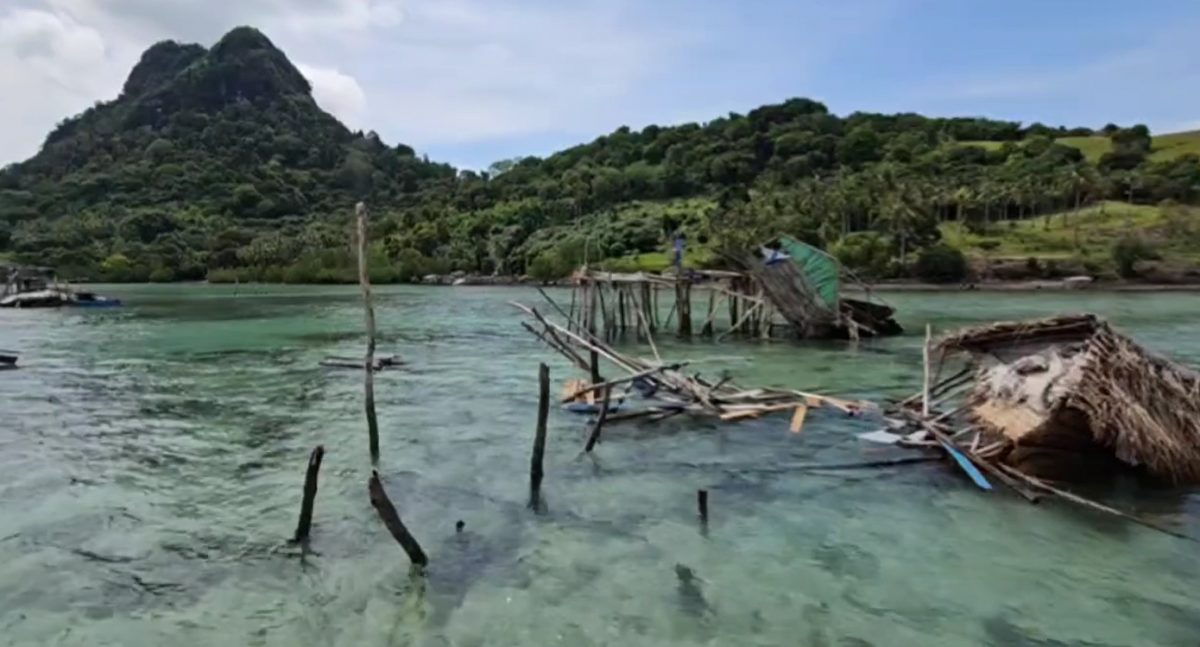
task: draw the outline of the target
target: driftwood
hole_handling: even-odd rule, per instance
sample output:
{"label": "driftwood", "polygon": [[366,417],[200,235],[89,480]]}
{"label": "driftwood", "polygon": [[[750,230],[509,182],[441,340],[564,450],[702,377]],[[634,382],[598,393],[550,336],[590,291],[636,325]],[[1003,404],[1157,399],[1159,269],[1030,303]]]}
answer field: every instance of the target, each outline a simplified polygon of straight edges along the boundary
{"label": "driftwood", "polygon": [[[329,356],[319,362],[319,365],[328,368],[341,368],[358,370],[362,370],[364,366],[364,360],[345,357]],[[372,365],[373,370],[377,372],[387,368],[398,367],[404,364],[403,360],[397,355],[392,356],[376,358]]]}
{"label": "driftwood", "polygon": [[585,445],[585,452],[590,453],[598,441],[601,433],[601,429],[607,418],[612,388],[610,384],[603,387],[603,396],[598,414]]}
{"label": "driftwood", "polygon": [[368,488],[370,500],[384,525],[401,546],[408,556],[413,564],[423,568],[428,562],[428,558],[417,541],[411,534],[401,520],[399,515],[383,487],[377,471],[373,469]]}
{"label": "driftwood", "polygon": [[360,202],[356,206],[359,280],[364,302],[367,345],[365,356],[361,366],[364,370],[364,403],[369,435],[369,449],[372,465],[378,465],[379,451],[378,426],[375,407],[374,390],[374,356],[376,344],[375,333],[375,320],[368,269],[367,211],[364,203]]}
{"label": "driftwood", "polygon": [[318,488],[318,476],[324,453],[323,446],[318,445],[311,452],[307,467],[304,485],[301,510],[296,530],[292,542],[300,542],[306,540],[309,536],[315,499]]}

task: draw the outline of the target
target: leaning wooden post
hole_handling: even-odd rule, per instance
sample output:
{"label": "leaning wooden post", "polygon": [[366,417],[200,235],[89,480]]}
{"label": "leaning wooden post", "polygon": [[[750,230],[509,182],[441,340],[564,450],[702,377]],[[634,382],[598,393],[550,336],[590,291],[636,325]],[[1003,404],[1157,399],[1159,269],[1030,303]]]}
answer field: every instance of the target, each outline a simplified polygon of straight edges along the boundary
{"label": "leaning wooden post", "polygon": [[923,380],[922,403],[922,415],[926,417],[930,416],[930,383],[931,375],[930,356],[931,334],[931,325],[927,322],[926,329],[926,333],[923,348]]}
{"label": "leaning wooden post", "polygon": [[358,260],[359,280],[364,301],[367,342],[367,348],[364,360],[364,403],[367,421],[369,438],[369,449],[372,465],[377,465],[379,457],[378,427],[375,406],[373,383],[374,371],[374,356],[376,344],[375,333],[375,322],[368,269],[367,211],[364,202],[359,202],[356,206],[358,249]]}
{"label": "leaning wooden post", "polygon": [[398,542],[409,557],[413,564],[422,567],[428,563],[428,559],[418,542],[411,534],[401,520],[394,506],[384,490],[377,471],[373,470],[368,487],[370,500],[382,521],[392,535]]}
{"label": "leaning wooden post", "polygon": [[546,430],[549,407],[549,367],[543,363],[539,365],[539,399],[537,415],[537,423],[531,460],[530,477],[531,505],[535,507],[538,499],[541,484],[544,474],[543,463],[546,439]]}
{"label": "leaning wooden post", "polygon": [[323,456],[323,446],[318,445],[311,452],[307,467],[304,485],[301,511],[297,527],[292,542],[300,542],[305,540],[309,537],[315,498],[318,487],[318,476]]}
{"label": "leaning wooden post", "polygon": [[608,385],[604,389],[603,395],[598,416],[586,442],[585,452],[590,453],[593,449],[599,439],[602,427],[606,420],[608,412],[612,386]]}

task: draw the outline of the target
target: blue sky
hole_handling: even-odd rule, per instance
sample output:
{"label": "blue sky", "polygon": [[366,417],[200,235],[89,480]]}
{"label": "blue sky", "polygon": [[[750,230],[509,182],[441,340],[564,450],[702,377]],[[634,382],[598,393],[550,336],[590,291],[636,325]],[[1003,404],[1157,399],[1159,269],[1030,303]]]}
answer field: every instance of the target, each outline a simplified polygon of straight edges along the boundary
{"label": "blue sky", "polygon": [[355,128],[376,130],[389,143],[404,141],[434,159],[479,169],[500,158],[552,152],[624,126],[700,121],[801,95],[823,101],[835,111],[918,112],[931,115],[977,115],[1075,126],[1144,122],[1160,133],[1200,126],[1200,1],[964,0],[711,1],[558,0],[14,0],[16,4],[0,11],[0,83],[13,89],[0,104],[0,163],[29,156],[55,121],[101,98],[112,98],[141,49],[164,37],[210,44],[234,24],[254,24],[275,41],[313,82],[317,102]]}

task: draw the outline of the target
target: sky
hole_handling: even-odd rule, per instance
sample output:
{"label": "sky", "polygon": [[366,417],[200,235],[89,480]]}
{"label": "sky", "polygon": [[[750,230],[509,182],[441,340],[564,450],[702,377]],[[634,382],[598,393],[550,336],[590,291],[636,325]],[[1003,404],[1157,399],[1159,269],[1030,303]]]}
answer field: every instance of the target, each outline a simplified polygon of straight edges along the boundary
{"label": "sky", "polygon": [[54,124],[101,100],[113,99],[142,50],[164,38],[209,46],[235,25],[256,26],[287,54],[312,83],[317,103],[354,129],[375,130],[388,144],[406,143],[434,160],[481,170],[498,159],[544,154],[593,139],[618,127],[698,122],[798,96],[824,101],[834,112],[917,112],[933,116],[982,116],[1067,126],[1146,123],[1156,133],[1200,128],[1200,0],[477,0],[0,0],[0,165],[33,156]]}

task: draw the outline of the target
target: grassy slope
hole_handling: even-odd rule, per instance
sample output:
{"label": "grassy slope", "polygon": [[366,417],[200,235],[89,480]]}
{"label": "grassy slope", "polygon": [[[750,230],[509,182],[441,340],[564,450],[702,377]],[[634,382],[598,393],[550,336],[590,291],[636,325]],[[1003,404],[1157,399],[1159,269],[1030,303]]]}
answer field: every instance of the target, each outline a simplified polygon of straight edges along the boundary
{"label": "grassy slope", "polygon": [[[1075,212],[1051,214],[1049,228],[1042,217],[1021,221],[995,223],[987,236],[966,232],[956,223],[942,224],[942,233],[945,241],[975,256],[987,256],[993,259],[1016,259],[1035,258],[1094,263],[1106,267],[1111,266],[1111,251],[1115,242],[1125,235],[1135,234],[1153,242],[1164,260],[1183,265],[1195,266],[1200,263],[1200,247],[1166,234],[1166,215],[1156,206],[1134,205],[1118,202],[1107,202]],[[994,241],[995,248],[988,250],[986,241]]]}
{"label": "grassy slope", "polygon": [[[1191,131],[1153,136],[1150,159],[1155,161],[1168,160],[1190,153],[1200,155],[1200,131]],[[1112,149],[1108,137],[1098,136],[1090,137],[1066,137],[1057,139],[1059,143],[1075,147],[1081,150],[1089,161],[1096,162],[1103,154]],[[999,142],[979,141],[967,141],[962,144],[980,146],[989,150],[997,149],[1003,144]]]}
{"label": "grassy slope", "polygon": [[[1200,266],[1200,247],[1166,233],[1166,216],[1157,206],[1135,205],[1111,201],[1073,212],[1051,214],[1048,229],[1044,217],[1019,221],[994,223],[987,236],[967,232],[956,223],[946,223],[941,226],[943,240],[972,256],[1001,260],[1024,260],[1032,257],[1043,261],[1054,260],[1065,266],[1081,266],[1086,263],[1111,271],[1113,245],[1123,236],[1134,234],[1152,242],[1165,260],[1177,265]],[[638,254],[605,261],[603,267],[616,271],[660,271],[670,266],[671,252],[665,245],[661,251]],[[621,210],[621,218],[655,217],[664,212],[672,212],[679,216],[711,207],[711,203],[704,200],[636,204]],[[690,235],[686,263],[690,267],[703,267],[715,261],[711,251]],[[990,240],[995,248],[985,249],[989,244]]]}

